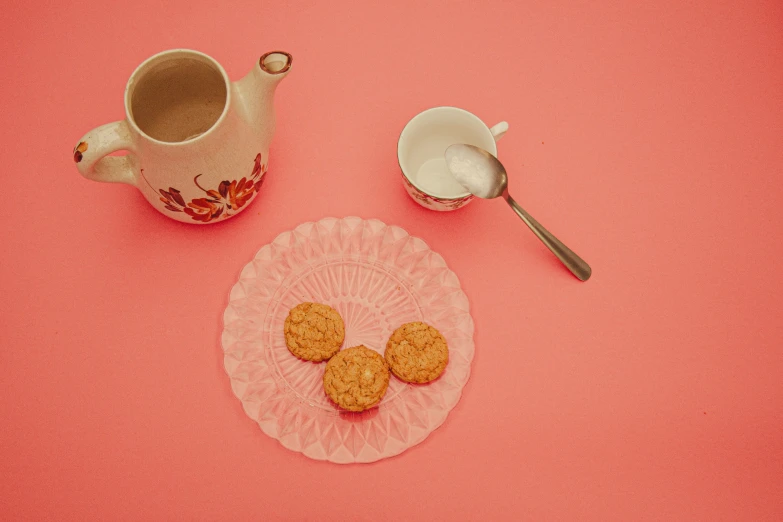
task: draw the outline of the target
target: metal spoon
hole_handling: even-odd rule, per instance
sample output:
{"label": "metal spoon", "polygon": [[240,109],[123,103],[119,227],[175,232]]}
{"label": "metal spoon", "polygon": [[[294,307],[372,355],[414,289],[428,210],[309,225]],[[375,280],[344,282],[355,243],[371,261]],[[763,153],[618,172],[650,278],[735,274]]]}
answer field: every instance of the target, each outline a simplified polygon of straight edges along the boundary
{"label": "metal spoon", "polygon": [[516,202],[510,195],[508,191],[508,178],[505,169],[499,160],[487,151],[476,146],[465,144],[453,144],[446,149],[445,156],[448,167],[458,182],[474,195],[486,199],[496,198],[502,196],[516,213],[536,235],[575,276],[582,281],[586,281],[591,275],[591,268],[587,263],[550,233],[522,208]]}

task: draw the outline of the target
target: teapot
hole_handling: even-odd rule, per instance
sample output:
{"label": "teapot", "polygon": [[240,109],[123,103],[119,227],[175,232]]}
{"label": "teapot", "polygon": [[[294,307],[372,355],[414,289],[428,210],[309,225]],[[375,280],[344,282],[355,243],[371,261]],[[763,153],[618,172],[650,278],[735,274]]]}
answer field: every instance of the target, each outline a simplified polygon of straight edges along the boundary
{"label": "teapot", "polygon": [[292,63],[292,55],[277,50],[265,54],[240,81],[232,83],[221,65],[207,54],[187,49],[172,49],[152,56],[139,65],[128,80],[124,94],[125,119],[97,127],[83,136],[74,149],[73,156],[77,169],[85,178],[99,182],[124,183],[137,187],[152,206],[165,215],[179,221],[196,224],[210,224],[235,216],[249,206],[263,184],[268,165],[269,147],[275,130],[274,95],[278,82],[287,75]]}

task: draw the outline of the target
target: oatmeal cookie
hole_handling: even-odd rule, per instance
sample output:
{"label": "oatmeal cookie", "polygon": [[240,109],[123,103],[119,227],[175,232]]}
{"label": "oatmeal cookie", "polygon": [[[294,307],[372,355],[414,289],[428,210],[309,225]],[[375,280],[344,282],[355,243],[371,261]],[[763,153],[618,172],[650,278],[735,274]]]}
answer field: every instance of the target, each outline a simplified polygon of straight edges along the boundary
{"label": "oatmeal cookie", "polygon": [[319,362],[330,358],[339,351],[345,336],[345,329],[343,319],[336,310],[324,304],[304,302],[291,309],[285,321],[284,328],[285,341],[290,352],[298,358],[310,361]]}
{"label": "oatmeal cookie", "polygon": [[390,375],[388,367],[382,356],[376,352],[362,345],[341,350],[327,363],[323,379],[324,391],[331,400],[344,409],[352,411],[362,411],[370,408],[378,404],[386,392],[390,379]]}
{"label": "oatmeal cookie", "polygon": [[447,342],[441,333],[433,327],[421,322],[412,322],[403,325],[393,332],[387,344],[385,352],[385,359],[394,375],[404,381],[412,383],[427,383],[439,377],[443,372],[448,362],[449,358]]}

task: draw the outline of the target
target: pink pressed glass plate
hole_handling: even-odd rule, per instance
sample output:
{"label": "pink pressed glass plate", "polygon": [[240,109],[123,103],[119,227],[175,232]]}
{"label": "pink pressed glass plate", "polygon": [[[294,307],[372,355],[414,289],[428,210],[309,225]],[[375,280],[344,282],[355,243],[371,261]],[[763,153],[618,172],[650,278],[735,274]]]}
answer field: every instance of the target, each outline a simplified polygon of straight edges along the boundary
{"label": "pink pressed glass plate", "polygon": [[[315,223],[306,223],[279,235],[272,243],[265,245],[242,271],[238,282],[233,286],[225,313],[222,340],[225,367],[233,390],[251,419],[257,422],[264,433],[280,441],[287,448],[315,459],[341,463],[370,462],[393,456],[422,441],[441,424],[458,401],[469,374],[474,352],[474,326],[466,297],[455,274],[449,270],[441,256],[431,250],[423,240],[410,236],[405,230],[374,220],[325,218]],[[423,321],[439,329],[447,340],[451,357],[445,372],[438,380],[426,385],[407,385],[393,376],[380,406],[358,414],[341,410],[327,398],[321,386],[325,363],[308,363],[295,358],[286,348],[282,326],[289,310],[303,301],[323,302],[338,310],[346,323],[345,347],[362,344],[383,354],[387,340],[394,329],[409,321]]]}

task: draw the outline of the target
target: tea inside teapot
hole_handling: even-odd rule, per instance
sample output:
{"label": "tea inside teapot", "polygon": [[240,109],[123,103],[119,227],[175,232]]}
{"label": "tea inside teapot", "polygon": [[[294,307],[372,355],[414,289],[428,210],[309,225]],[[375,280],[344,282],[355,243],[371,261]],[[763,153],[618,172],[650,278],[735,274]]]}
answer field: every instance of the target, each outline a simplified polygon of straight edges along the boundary
{"label": "tea inside teapot", "polygon": [[209,130],[218,120],[225,109],[227,98],[227,89],[222,73],[209,64],[194,58],[186,57],[155,63],[146,71],[142,71],[133,89],[129,110],[138,127],[151,138],[161,141],[172,143],[184,141],[197,137]]}

